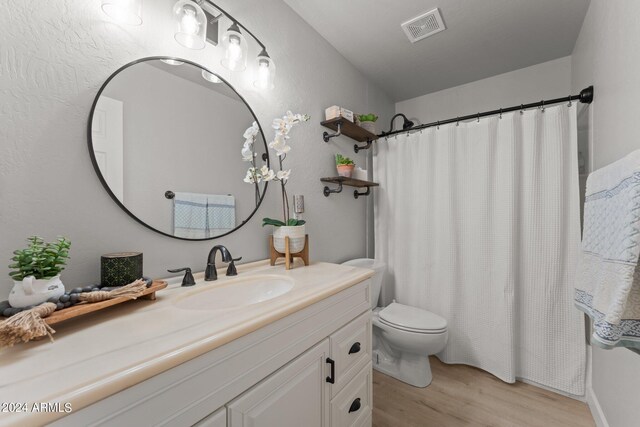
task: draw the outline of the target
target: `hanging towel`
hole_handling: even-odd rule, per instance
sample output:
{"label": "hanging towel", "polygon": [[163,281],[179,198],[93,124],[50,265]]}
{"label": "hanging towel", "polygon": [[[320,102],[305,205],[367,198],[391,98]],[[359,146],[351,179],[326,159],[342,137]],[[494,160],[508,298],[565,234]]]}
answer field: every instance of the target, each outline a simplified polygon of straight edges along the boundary
{"label": "hanging towel", "polygon": [[208,238],[207,198],[206,194],[180,192],[176,192],[173,201],[174,213],[173,211],[174,227],[174,236],[179,237],[193,239]]}
{"label": "hanging towel", "polygon": [[176,192],[173,205],[174,209],[173,215],[174,223],[174,235],[178,237],[193,239],[199,239],[213,237],[227,232],[235,228],[235,200],[234,196],[228,195],[217,195],[181,192]]}
{"label": "hanging towel", "polygon": [[640,149],[620,160],[589,175],[585,200],[581,278],[578,282],[575,292],[575,305],[593,319],[592,343],[607,349],[619,346],[640,350],[640,271],[637,266],[640,253]]}
{"label": "hanging towel", "polygon": [[211,236],[217,236],[228,232],[235,228],[235,198],[231,195],[207,195],[208,207],[208,221],[210,233]]}

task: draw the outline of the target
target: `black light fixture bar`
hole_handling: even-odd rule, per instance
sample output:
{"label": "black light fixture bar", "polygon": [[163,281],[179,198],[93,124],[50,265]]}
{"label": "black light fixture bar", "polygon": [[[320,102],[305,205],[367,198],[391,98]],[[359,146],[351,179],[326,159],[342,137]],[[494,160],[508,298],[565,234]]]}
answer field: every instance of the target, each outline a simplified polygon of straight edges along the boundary
{"label": "black light fixture bar", "polygon": [[252,37],[261,48],[266,51],[266,46],[248,29],[227,12],[211,1],[209,0],[199,0],[198,3],[204,2],[210,5],[217,10],[223,15],[236,24]]}
{"label": "black light fixture bar", "polygon": [[382,138],[397,134],[414,131],[447,124],[468,120],[479,119],[484,117],[498,115],[500,114],[534,108],[543,108],[550,105],[566,102],[578,101],[581,103],[589,104],[593,101],[594,91],[593,86],[589,86],[576,95],[572,95],[565,97],[542,101],[494,110],[443,120],[416,126],[402,114],[395,114],[394,119],[401,115],[404,119],[403,130],[393,130],[393,120],[392,118],[390,130],[386,132],[382,132],[378,137]]}

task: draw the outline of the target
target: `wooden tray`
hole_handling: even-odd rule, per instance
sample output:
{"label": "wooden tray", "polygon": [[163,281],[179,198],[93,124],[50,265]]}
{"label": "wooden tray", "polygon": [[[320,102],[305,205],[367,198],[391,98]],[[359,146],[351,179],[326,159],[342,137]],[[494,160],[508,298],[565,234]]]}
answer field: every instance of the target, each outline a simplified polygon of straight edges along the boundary
{"label": "wooden tray", "polygon": [[[61,310],[56,311],[48,317],[44,319],[47,324],[51,325],[89,313],[93,312],[128,301],[136,301],[123,297],[92,303],[83,302]],[[154,281],[150,287],[146,289],[138,299],[149,300],[156,300],[156,292],[167,287],[167,282],[161,281]]]}

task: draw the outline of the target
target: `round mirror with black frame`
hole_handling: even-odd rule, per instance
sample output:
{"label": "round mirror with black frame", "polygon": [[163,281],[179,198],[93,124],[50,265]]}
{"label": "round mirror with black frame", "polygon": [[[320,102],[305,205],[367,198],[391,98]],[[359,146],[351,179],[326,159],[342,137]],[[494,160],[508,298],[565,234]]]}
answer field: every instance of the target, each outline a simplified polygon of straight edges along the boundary
{"label": "round mirror with black frame", "polygon": [[170,57],[150,57],[134,61],[122,67],[110,76],[98,92],[90,113],[88,129],[88,144],[92,163],[104,187],[115,202],[136,221],[161,234],[182,240],[208,240],[232,233],[250,220],[262,202],[268,183],[258,180],[252,171],[269,165],[270,159],[262,128],[250,106],[227,81],[209,70],[191,61]]}

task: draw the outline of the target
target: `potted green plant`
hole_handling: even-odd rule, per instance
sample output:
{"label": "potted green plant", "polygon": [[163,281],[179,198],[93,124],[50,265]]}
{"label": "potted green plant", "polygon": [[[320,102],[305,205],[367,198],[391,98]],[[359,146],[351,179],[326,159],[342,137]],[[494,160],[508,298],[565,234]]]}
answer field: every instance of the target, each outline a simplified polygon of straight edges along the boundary
{"label": "potted green plant", "polygon": [[357,116],[360,122],[360,127],[361,127],[374,134],[376,134],[376,129],[375,122],[377,121],[378,117],[377,115],[370,113],[372,114],[361,115]]}
{"label": "potted green plant", "polygon": [[336,154],[335,158],[336,162],[336,166],[338,174],[343,177],[351,178],[355,167],[355,164],[353,160],[340,154]]}
{"label": "potted green plant", "polygon": [[70,241],[63,237],[59,237],[53,242],[45,242],[41,237],[33,236],[27,239],[30,244],[25,248],[14,251],[12,259],[13,263],[8,266],[12,270],[9,274],[14,281],[14,286],[9,295],[8,301],[12,307],[21,308],[39,304],[53,297],[59,297],[65,293],[65,288],[60,278],[60,274],[66,266],[66,262],[69,257]]}
{"label": "potted green plant", "polygon": [[[276,152],[279,168],[277,172],[264,165],[259,169],[253,164],[248,170],[244,181],[253,184],[262,181],[276,181],[280,182],[282,198],[283,212],[282,220],[269,218],[263,218],[263,226],[268,225],[275,226],[273,236],[274,248],[281,253],[285,253],[285,238],[289,236],[289,243],[290,253],[298,253],[304,249],[306,232],[304,227],[305,221],[292,218],[291,219],[286,186],[292,170],[284,170],[284,161],[291,148],[288,144],[290,138],[289,133],[294,126],[310,119],[309,115],[297,114],[287,111],[283,117],[274,119],[272,126],[275,130],[275,139],[267,145]],[[251,156],[244,152],[242,157],[249,161]]]}

